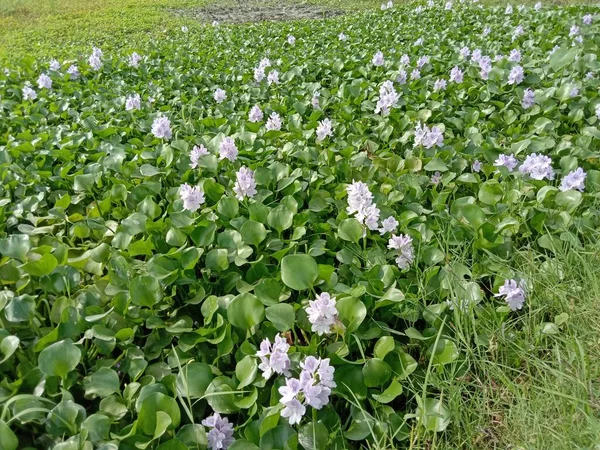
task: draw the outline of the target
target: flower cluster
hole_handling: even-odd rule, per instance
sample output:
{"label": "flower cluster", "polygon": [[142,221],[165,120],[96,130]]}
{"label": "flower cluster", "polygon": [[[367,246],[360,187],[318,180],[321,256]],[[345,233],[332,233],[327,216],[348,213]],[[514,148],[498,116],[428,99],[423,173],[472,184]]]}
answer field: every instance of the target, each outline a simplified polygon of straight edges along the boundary
{"label": "flower cluster", "polygon": [[515,65],[511,70],[509,74],[508,80],[508,84],[514,85],[515,84],[519,84],[523,81],[524,77],[524,71],[522,66],[518,65]]}
{"label": "flower cluster", "polygon": [[193,187],[186,183],[181,185],[179,189],[179,193],[180,197],[183,202],[183,209],[191,211],[197,211],[200,207],[205,201],[205,198],[203,190],[200,187],[196,186]]}
{"label": "flower cluster", "polygon": [[249,121],[252,122],[258,122],[262,121],[264,116],[263,112],[258,105],[254,105],[251,109],[249,113]]}
{"label": "flower cluster", "polygon": [[221,142],[219,146],[219,160],[227,159],[234,163],[237,159],[238,151],[237,147],[233,138],[226,136]]}
{"label": "flower cluster", "polygon": [[333,123],[328,117],[319,122],[316,132],[317,136],[317,141],[323,141],[325,138],[334,136],[333,135],[332,127]]}
{"label": "flower cluster", "polygon": [[450,73],[450,79],[449,77],[450,82],[454,82],[458,84],[462,83],[464,74],[462,70],[457,66],[454,66]]}
{"label": "flower cluster", "polygon": [[276,335],[273,344],[267,337],[261,342],[259,351],[257,351],[256,355],[261,361],[258,367],[262,372],[262,374],[265,379],[269,379],[273,373],[282,374],[286,376],[290,376],[290,360],[288,355],[289,345],[283,337]]}
{"label": "flower cluster", "polygon": [[75,80],[79,78],[80,74],[80,73],[77,66],[76,65],[72,65],[67,69],[67,73],[71,76],[70,77],[71,80]]}
{"label": "flower cluster", "polygon": [[286,385],[279,388],[279,392],[282,396],[279,402],[285,406],[281,412],[281,417],[287,418],[290,425],[299,424],[306,411],[306,406],[310,406],[315,409],[319,410],[329,403],[329,397],[331,393],[331,389],[335,388],[336,384],[333,378],[334,370],[328,358],[324,359],[308,356],[300,365],[302,369],[299,378],[287,378]]}
{"label": "flower cluster", "polygon": [[516,158],[512,155],[500,154],[494,163],[494,166],[498,167],[502,167],[502,166],[507,168],[509,172],[511,172],[515,169],[518,164],[518,162]]}
{"label": "flower cluster", "polygon": [[372,60],[372,64],[377,67],[383,66],[385,62],[383,53],[381,51],[377,51],[373,57]]}
{"label": "flower cluster", "polygon": [[32,89],[29,83],[27,83],[22,89],[23,100],[34,100],[37,98],[37,94],[33,88]]}
{"label": "flower cluster", "polygon": [[395,90],[392,81],[386,80],[381,86],[379,92],[379,98],[374,111],[377,114],[387,115],[392,108],[396,107],[399,100],[399,95]]}
{"label": "flower cluster", "polygon": [[213,415],[205,419],[201,422],[204,427],[210,428],[207,434],[208,446],[211,450],[225,450],[236,440],[232,437],[234,432],[233,425],[224,417],[222,418],[219,413],[214,413]]}
{"label": "flower cluster", "polygon": [[270,71],[267,77],[267,81],[269,85],[278,84],[279,84],[279,74],[277,70],[273,70],[271,71]]}
{"label": "flower cluster", "polygon": [[282,124],[281,118],[279,114],[276,112],[272,112],[269,117],[265,125],[266,130],[269,131],[277,131],[281,130]]}
{"label": "flower cluster", "polygon": [[337,315],[336,302],[336,297],[331,297],[329,293],[324,292],[316,296],[316,299],[309,301],[309,306],[305,307],[305,309],[308,315],[308,319],[311,324],[311,330],[319,335],[331,333],[331,327],[335,324]]}
{"label": "flower cluster", "polygon": [[554,179],[554,172],[552,166],[552,162],[551,158],[545,155],[540,155],[533,153],[527,156],[525,160],[518,170],[522,173],[529,175],[532,179],[539,180],[546,178],[550,180]]}
{"label": "flower cluster", "polygon": [[135,68],[139,67],[139,63],[141,62],[142,58],[137,52],[134,52],[129,56],[128,61],[128,65],[131,67]]}
{"label": "flower cluster", "polygon": [[535,92],[531,89],[527,88],[524,92],[523,98],[521,104],[524,109],[528,109],[535,105]]}
{"label": "flower cluster", "polygon": [[271,61],[267,58],[263,58],[259,63],[259,64],[254,70],[254,78],[256,82],[261,82],[265,77],[265,69],[271,65]]}
{"label": "flower cluster", "polygon": [[49,69],[55,71],[59,71],[61,67],[61,64],[55,59],[51,59],[50,63],[49,64]]}
{"label": "flower cluster", "polygon": [[575,170],[570,172],[562,178],[561,184],[559,188],[561,191],[565,191],[571,189],[580,191],[584,191],[585,186],[586,172],[582,168],[578,168]]}
{"label": "flower cluster", "polygon": [[407,235],[402,234],[398,235],[394,235],[389,239],[388,246],[389,249],[397,251],[397,256],[395,261],[399,268],[403,270],[408,269],[414,260],[414,249],[412,243],[412,238]]}
{"label": "flower cluster", "polygon": [[41,73],[37,80],[38,88],[43,89],[41,88],[51,89],[52,87],[52,80],[47,74]]}
{"label": "flower cluster", "polygon": [[397,230],[399,223],[392,215],[381,222],[381,226],[379,230],[381,235],[383,235],[388,232],[393,233]]}
{"label": "flower cluster", "polygon": [[102,65],[102,58],[103,54],[101,50],[98,48],[94,47],[92,53],[88,59],[88,63],[94,71],[97,71],[101,69]]}
{"label": "flower cluster", "polygon": [[436,146],[441,147],[443,144],[443,134],[440,128],[436,126],[429,128],[425,124],[421,124],[421,122],[417,122],[417,125],[414,132],[415,136],[414,147],[420,146],[420,145],[428,149]]}
{"label": "flower cluster", "polygon": [[153,121],[152,128],[152,134],[156,137],[160,139],[171,139],[172,135],[171,127],[170,122],[168,118],[163,116],[159,116]]}
{"label": "flower cluster", "polygon": [[370,230],[374,230],[378,229],[378,223],[380,212],[379,208],[373,203],[373,196],[368,187],[365,183],[353,181],[347,188],[348,198],[348,203],[347,212],[350,214],[355,214],[356,219],[361,223],[367,226]]}
{"label": "flower cluster", "polygon": [[499,288],[498,294],[495,294],[495,297],[505,297],[505,301],[513,311],[522,309],[525,299],[524,282],[518,283],[514,279],[506,280],[505,281],[504,285]]}
{"label": "flower cluster", "polygon": [[246,167],[241,167],[236,173],[236,181],[233,189],[238,199],[242,200],[247,197],[252,198],[257,194],[256,183],[253,171]]}
{"label": "flower cluster", "polygon": [[195,145],[190,153],[190,166],[193,170],[194,169],[198,167],[199,159],[203,156],[210,154],[204,145],[200,145],[200,146]]}
{"label": "flower cluster", "polygon": [[135,110],[139,110],[141,107],[141,99],[140,95],[136,93],[136,94],[131,95],[126,98],[125,107],[127,111]]}
{"label": "flower cluster", "polygon": [[226,92],[222,89],[221,88],[217,88],[214,92],[213,96],[214,100],[218,103],[222,103],[225,99],[226,101],[227,96]]}

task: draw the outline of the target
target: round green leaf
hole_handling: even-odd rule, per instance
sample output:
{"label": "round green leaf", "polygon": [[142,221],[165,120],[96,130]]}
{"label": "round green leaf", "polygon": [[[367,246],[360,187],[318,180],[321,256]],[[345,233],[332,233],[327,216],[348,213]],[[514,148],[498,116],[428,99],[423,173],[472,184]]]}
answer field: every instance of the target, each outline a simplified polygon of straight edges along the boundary
{"label": "round green leaf", "polygon": [[241,361],[237,363],[235,370],[236,376],[239,382],[238,389],[241,389],[247,386],[253,382],[258,372],[258,366],[256,357],[251,356],[247,354]]}
{"label": "round green leaf", "polygon": [[133,279],[130,285],[129,290],[131,301],[136,305],[150,307],[161,301],[163,297],[162,289],[157,278],[149,275],[140,275]]}
{"label": "round green leaf", "polygon": [[83,384],[84,386],[86,395],[92,395],[102,397],[107,397],[112,394],[120,392],[120,383],[118,375],[115,371],[107,367],[103,367],[89,376],[85,377]]}
{"label": "round green leaf", "polygon": [[289,287],[295,290],[303,290],[312,287],[319,274],[317,263],[311,256],[304,254],[285,255],[281,263],[281,273],[282,281]]}
{"label": "round green leaf", "polygon": [[299,428],[298,435],[298,441],[305,450],[326,450],[329,438],[327,429],[323,423],[319,422],[311,422]]}
{"label": "round green leaf", "polygon": [[157,412],[161,412],[168,416],[169,420],[168,424],[166,428],[177,428],[180,422],[180,409],[175,399],[159,392],[154,392],[145,397],[142,402],[138,417],[138,429],[143,433],[150,436],[154,436],[156,430],[164,421],[162,418],[157,416]]}
{"label": "round green leaf", "polygon": [[200,363],[191,363],[182,367],[177,375],[176,384],[179,395],[191,399],[195,399],[203,397],[207,388],[213,379],[213,374],[211,368],[208,364]]}
{"label": "round green leaf", "polygon": [[343,239],[348,241],[358,243],[363,234],[363,227],[359,221],[353,218],[349,218],[342,221],[339,226],[338,231],[339,237]]}
{"label": "round green leaf", "polygon": [[227,316],[228,320],[233,326],[247,330],[260,323],[263,319],[265,315],[265,309],[263,304],[259,301],[257,297],[249,293],[244,293],[234,298],[229,304],[227,308]]}
{"label": "round green leaf", "polygon": [[387,382],[390,378],[392,373],[392,369],[387,363],[382,360],[377,358],[373,358],[368,360],[363,367],[363,372],[365,384],[368,387],[377,387],[382,385]]}
{"label": "round green leaf", "polygon": [[286,331],[292,328],[294,324],[295,318],[295,312],[293,306],[289,304],[283,303],[273,305],[266,308],[266,318],[273,323],[273,326],[279,331]]}
{"label": "round green leaf", "polygon": [[345,326],[348,333],[355,331],[365,319],[367,312],[365,305],[358,299],[354,297],[345,297],[337,301],[336,306],[338,312],[338,316]]}
{"label": "round green leaf", "polygon": [[50,345],[41,351],[38,360],[38,367],[46,376],[57,376],[63,378],[79,364],[81,357],[81,351],[69,338]]}
{"label": "round green leaf", "polygon": [[267,237],[267,232],[263,224],[252,220],[247,220],[242,226],[240,230],[244,243],[251,245],[257,246]]}
{"label": "round green leaf", "polygon": [[267,221],[270,226],[275,229],[280,233],[285,230],[291,227],[293,222],[293,213],[286,205],[280,205],[270,211],[268,215]]}

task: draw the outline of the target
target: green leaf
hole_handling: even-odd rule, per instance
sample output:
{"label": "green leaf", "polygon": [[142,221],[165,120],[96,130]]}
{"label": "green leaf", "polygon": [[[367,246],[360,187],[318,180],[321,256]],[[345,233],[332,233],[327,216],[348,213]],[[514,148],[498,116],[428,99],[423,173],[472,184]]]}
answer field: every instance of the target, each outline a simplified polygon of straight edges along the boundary
{"label": "green leaf", "polygon": [[9,335],[0,340],[0,357],[1,355],[0,364],[1,364],[8,360],[14,353],[18,348],[20,343],[20,339],[16,336]]}
{"label": "green leaf", "polygon": [[304,425],[298,430],[298,441],[305,450],[326,450],[329,439],[328,431],[324,424],[320,422],[311,422]]}
{"label": "green leaf", "polygon": [[560,48],[554,52],[550,58],[550,65],[555,72],[560,70],[565,67],[573,63],[576,57],[579,52],[579,47],[574,47],[570,48]]}
{"label": "green leaf", "polygon": [[254,356],[246,355],[241,361],[237,363],[235,370],[236,376],[239,382],[238,389],[241,389],[251,384],[254,380],[258,372],[258,365],[257,360]]}
{"label": "green leaf", "polygon": [[183,397],[191,399],[195,399],[202,398],[213,379],[212,368],[207,364],[193,362],[182,367],[177,375],[176,382],[177,392]]}
{"label": "green leaf", "polygon": [[373,358],[368,360],[363,367],[363,373],[365,385],[368,387],[375,387],[380,386],[387,382],[390,378],[392,373],[392,369],[387,363],[382,360],[377,358]]}
{"label": "green leaf", "polygon": [[170,429],[177,428],[180,422],[180,410],[178,404],[173,398],[159,392],[154,392],[145,397],[142,402],[138,417],[138,429],[143,433],[150,436],[154,436],[157,428],[163,422],[162,418],[157,417],[157,412],[163,412],[168,416],[169,422],[166,429]]}
{"label": "green leaf", "polygon": [[120,382],[117,372],[107,367],[103,367],[89,376],[85,377],[83,383],[85,390],[85,394],[89,396],[107,397],[114,393],[120,393]]}
{"label": "green leaf", "polygon": [[393,337],[389,336],[382,336],[377,342],[374,347],[374,353],[375,357],[380,359],[384,359],[387,354],[394,350],[395,344]]}
{"label": "green leaf", "polygon": [[349,218],[342,221],[338,228],[338,234],[341,239],[352,242],[358,243],[360,239],[363,235],[363,227],[359,221],[353,218]]}
{"label": "green leaf", "polygon": [[345,297],[337,301],[336,306],[339,318],[346,327],[347,333],[351,333],[355,331],[365,319],[367,312],[367,308],[359,299],[352,297]]}
{"label": "green leaf", "polygon": [[267,221],[269,225],[280,233],[285,230],[291,227],[293,223],[293,212],[284,205],[279,205],[271,210],[268,215]]}
{"label": "green leaf", "polygon": [[417,416],[421,424],[427,431],[440,432],[446,429],[450,422],[450,414],[440,399],[427,398],[417,410]]}
{"label": "green leaf", "polygon": [[133,304],[141,306],[151,307],[161,301],[163,297],[162,289],[157,278],[149,275],[140,275],[133,279],[130,285],[129,290],[130,297]]}
{"label": "green leaf", "polygon": [[295,313],[294,308],[291,304],[281,303],[270,306],[266,308],[266,318],[271,321],[274,327],[279,331],[283,332],[289,330],[294,326],[295,318]]}
{"label": "green leaf", "polygon": [[10,322],[28,322],[34,317],[36,308],[36,303],[34,298],[29,295],[25,294],[24,295],[12,298],[5,309],[5,313],[6,319]]}
{"label": "green leaf", "polygon": [[27,254],[31,248],[30,240],[28,235],[23,234],[21,235],[12,235],[6,238],[0,240],[0,254],[11,258],[15,258],[21,261],[25,261]]}
{"label": "green leaf", "polygon": [[495,180],[488,180],[480,186],[478,197],[481,202],[487,205],[494,205],[498,203],[502,199],[503,195],[503,191],[501,185]]}
{"label": "green leaf", "polygon": [[63,378],[70,372],[76,368],[80,361],[81,357],[81,351],[69,338],[50,345],[41,351],[38,360],[38,367],[46,376],[57,376]]}
{"label": "green leaf", "polygon": [[263,304],[259,301],[257,297],[249,293],[244,293],[234,298],[229,304],[227,308],[227,317],[229,322],[236,327],[248,330],[262,321],[265,316],[265,309]]}
{"label": "green leaf", "polygon": [[239,209],[239,203],[237,199],[230,197],[222,197],[219,201],[217,207],[217,211],[223,216],[231,219],[232,218],[238,217]]}
{"label": "green leaf", "polygon": [[263,224],[252,220],[247,220],[242,226],[240,230],[244,243],[251,245],[257,246],[267,237],[267,232]]}
{"label": "green leaf", "polygon": [[84,174],[82,175],[78,175],[74,177],[74,183],[73,187],[75,191],[91,191],[94,183],[94,174]]}
{"label": "green leaf", "polygon": [[213,380],[207,389],[206,396],[207,401],[213,410],[221,414],[230,414],[239,410],[235,403],[235,396],[233,393],[235,390],[235,385],[232,380],[224,376],[220,376]]}
{"label": "green leaf", "polygon": [[296,254],[292,255],[288,255],[283,258],[281,264],[281,277],[285,285],[295,290],[303,290],[308,289],[313,286],[314,282],[317,278],[319,273],[317,263],[311,256],[304,254]]}
{"label": "green leaf", "polygon": [[57,267],[58,263],[57,259],[52,255],[46,252],[40,259],[26,263],[23,268],[26,272],[33,276],[40,277],[49,274]]}
{"label": "green leaf", "polygon": [[228,254],[227,249],[212,249],[206,256],[206,267],[213,270],[220,272],[225,270],[229,267]]}
{"label": "green leaf", "polygon": [[402,386],[398,381],[394,379],[388,387],[380,394],[373,394],[373,398],[380,403],[386,404],[392,401],[403,392]]}
{"label": "green leaf", "polygon": [[0,450],[17,450],[19,447],[19,441],[17,437],[14,433],[4,421],[0,418]]}
{"label": "green leaf", "polygon": [[100,413],[90,415],[82,424],[81,428],[87,432],[88,438],[93,444],[100,444],[105,441],[109,440],[109,436],[111,425],[111,419],[107,416]]}

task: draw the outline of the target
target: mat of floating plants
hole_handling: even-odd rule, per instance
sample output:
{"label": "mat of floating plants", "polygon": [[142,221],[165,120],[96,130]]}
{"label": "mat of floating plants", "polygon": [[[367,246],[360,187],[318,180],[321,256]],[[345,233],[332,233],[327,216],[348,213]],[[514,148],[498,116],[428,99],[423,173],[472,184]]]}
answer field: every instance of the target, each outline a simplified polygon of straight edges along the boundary
{"label": "mat of floating plants", "polygon": [[[217,23],[175,30],[149,47],[115,55],[96,47],[70,60],[27,60],[0,72],[0,445],[1,449],[364,449],[383,436],[386,448],[409,446],[409,434],[419,426],[431,433],[445,433],[452,424],[441,386],[445,377],[465,376],[460,361],[470,348],[456,337],[454,325],[464,317],[495,316],[498,325],[521,320],[545,300],[535,297],[535,280],[527,279],[513,263],[515,253],[531,248],[550,260],[559,249],[581,247],[599,228],[600,75],[598,21],[593,8],[536,6],[491,8],[470,2],[414,3],[335,19],[237,27]],[[494,336],[481,336],[471,345],[485,348]]]}

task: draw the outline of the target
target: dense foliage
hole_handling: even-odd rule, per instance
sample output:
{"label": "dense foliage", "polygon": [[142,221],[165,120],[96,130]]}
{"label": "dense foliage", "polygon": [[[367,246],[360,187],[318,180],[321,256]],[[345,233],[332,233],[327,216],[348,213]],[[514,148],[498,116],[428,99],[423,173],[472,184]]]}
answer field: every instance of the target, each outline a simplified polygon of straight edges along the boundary
{"label": "dense foliage", "polygon": [[[96,48],[72,61],[27,61],[0,74],[0,338],[0,448],[112,449],[161,448],[297,449],[360,448],[383,436],[388,445],[403,446],[412,426],[442,433],[452,420],[444,405],[442,379],[465,375],[453,327],[463,315],[495,317],[499,327],[542,299],[530,295],[535,284],[509,265],[515,249],[529,246],[549,254],[566,244],[577,247],[598,228],[599,159],[598,26],[588,8],[490,8],[459,2],[401,6],[333,20],[244,27],[218,25],[186,29],[132,54],[109,55]],[[489,346],[493,336],[480,335],[472,345]]]}

